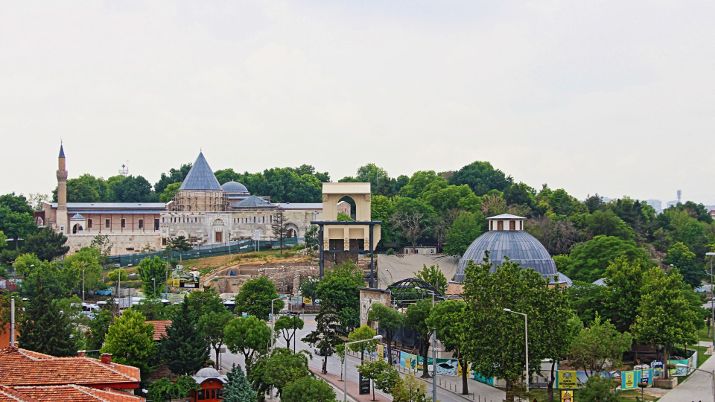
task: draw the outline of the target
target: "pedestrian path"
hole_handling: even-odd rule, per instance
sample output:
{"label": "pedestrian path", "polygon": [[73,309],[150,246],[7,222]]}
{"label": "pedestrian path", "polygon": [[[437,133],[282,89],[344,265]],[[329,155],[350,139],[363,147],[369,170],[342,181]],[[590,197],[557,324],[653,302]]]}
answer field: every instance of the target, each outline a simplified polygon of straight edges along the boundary
{"label": "pedestrian path", "polygon": [[691,374],[687,380],[675,388],[659,399],[659,402],[715,402],[715,372],[715,360],[711,355],[695,372]]}
{"label": "pedestrian path", "polygon": [[[392,398],[376,390],[375,393],[375,400],[372,399],[372,393],[368,395],[359,395],[359,390],[358,383],[354,381],[347,381],[347,392],[349,399],[357,402],[380,401],[391,401]],[[342,390],[345,384],[340,378],[339,376],[329,373],[324,375],[320,370],[310,369],[317,376],[323,379],[334,386],[336,388],[340,390],[340,394],[342,397]]]}

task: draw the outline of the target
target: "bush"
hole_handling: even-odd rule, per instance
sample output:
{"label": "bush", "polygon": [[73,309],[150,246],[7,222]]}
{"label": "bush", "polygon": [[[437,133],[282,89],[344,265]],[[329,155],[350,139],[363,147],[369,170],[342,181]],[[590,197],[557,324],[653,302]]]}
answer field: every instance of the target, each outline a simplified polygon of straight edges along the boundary
{"label": "bush", "polygon": [[612,386],[612,382],[610,379],[602,378],[598,376],[591,376],[588,380],[583,388],[578,392],[578,398],[577,400],[585,402],[618,402],[622,400],[614,392]]}

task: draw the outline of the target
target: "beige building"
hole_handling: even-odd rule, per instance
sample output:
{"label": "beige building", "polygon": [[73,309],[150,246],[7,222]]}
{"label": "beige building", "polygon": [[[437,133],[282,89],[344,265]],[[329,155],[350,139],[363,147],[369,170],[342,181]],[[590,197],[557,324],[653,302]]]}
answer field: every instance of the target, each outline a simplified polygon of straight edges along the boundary
{"label": "beige building", "polygon": [[64,149],[61,145],[56,175],[58,182],[58,202],[45,204],[42,211],[34,215],[38,225],[50,227],[67,236],[70,253],[87,246],[99,235],[106,235],[112,246],[111,255],[118,255],[162,249],[170,238],[183,236],[195,245],[215,245],[243,239],[274,240],[272,225],[282,215],[287,237],[302,239],[312,220],[320,219],[322,203],[271,203],[268,197],[253,196],[243,184],[230,182],[220,185],[201,152],[173,200],[167,203],[67,203],[67,186],[68,174]]}

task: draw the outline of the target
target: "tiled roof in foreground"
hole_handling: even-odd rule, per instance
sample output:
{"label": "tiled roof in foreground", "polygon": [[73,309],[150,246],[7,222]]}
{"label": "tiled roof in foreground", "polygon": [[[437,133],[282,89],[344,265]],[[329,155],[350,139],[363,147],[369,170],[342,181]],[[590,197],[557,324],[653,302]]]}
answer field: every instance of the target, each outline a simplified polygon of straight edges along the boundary
{"label": "tiled roof in foreground", "polygon": [[86,357],[56,357],[24,349],[9,347],[0,350],[0,384],[7,386],[68,385],[66,384],[88,385],[105,385],[111,388],[123,388],[132,389],[139,387],[140,377],[140,370],[135,367],[111,362],[103,363],[99,360]]}
{"label": "tiled roof in foreground", "polygon": [[147,320],[146,323],[153,326],[153,340],[158,341],[167,336],[167,329],[171,326],[172,322],[171,320]]}
{"label": "tiled roof in foreground", "polygon": [[69,402],[137,402],[144,401],[143,398],[125,393],[116,391],[103,390],[71,384],[67,385],[39,386],[19,386],[9,387],[0,385],[0,402],[54,402],[58,401]]}

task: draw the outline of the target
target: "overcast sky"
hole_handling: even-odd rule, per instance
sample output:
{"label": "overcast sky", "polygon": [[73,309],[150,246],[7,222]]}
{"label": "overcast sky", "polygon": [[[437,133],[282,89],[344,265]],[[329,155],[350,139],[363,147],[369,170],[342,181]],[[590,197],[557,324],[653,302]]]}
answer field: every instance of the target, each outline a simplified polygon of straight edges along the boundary
{"label": "overcast sky", "polygon": [[71,178],[87,172],[104,178],[116,174],[123,163],[153,183],[167,169],[193,161],[201,148],[212,167],[249,171],[308,163],[338,179],[373,161],[395,176],[421,170],[454,170],[475,160],[486,160],[516,179],[539,189],[544,182],[583,198],[588,194],[671,200],[681,188],[686,199],[715,204],[712,154],[715,138],[715,1],[575,1],[571,0],[505,1],[195,1],[0,1],[0,192],[50,192],[55,186],[56,158],[60,140],[64,141]]}

